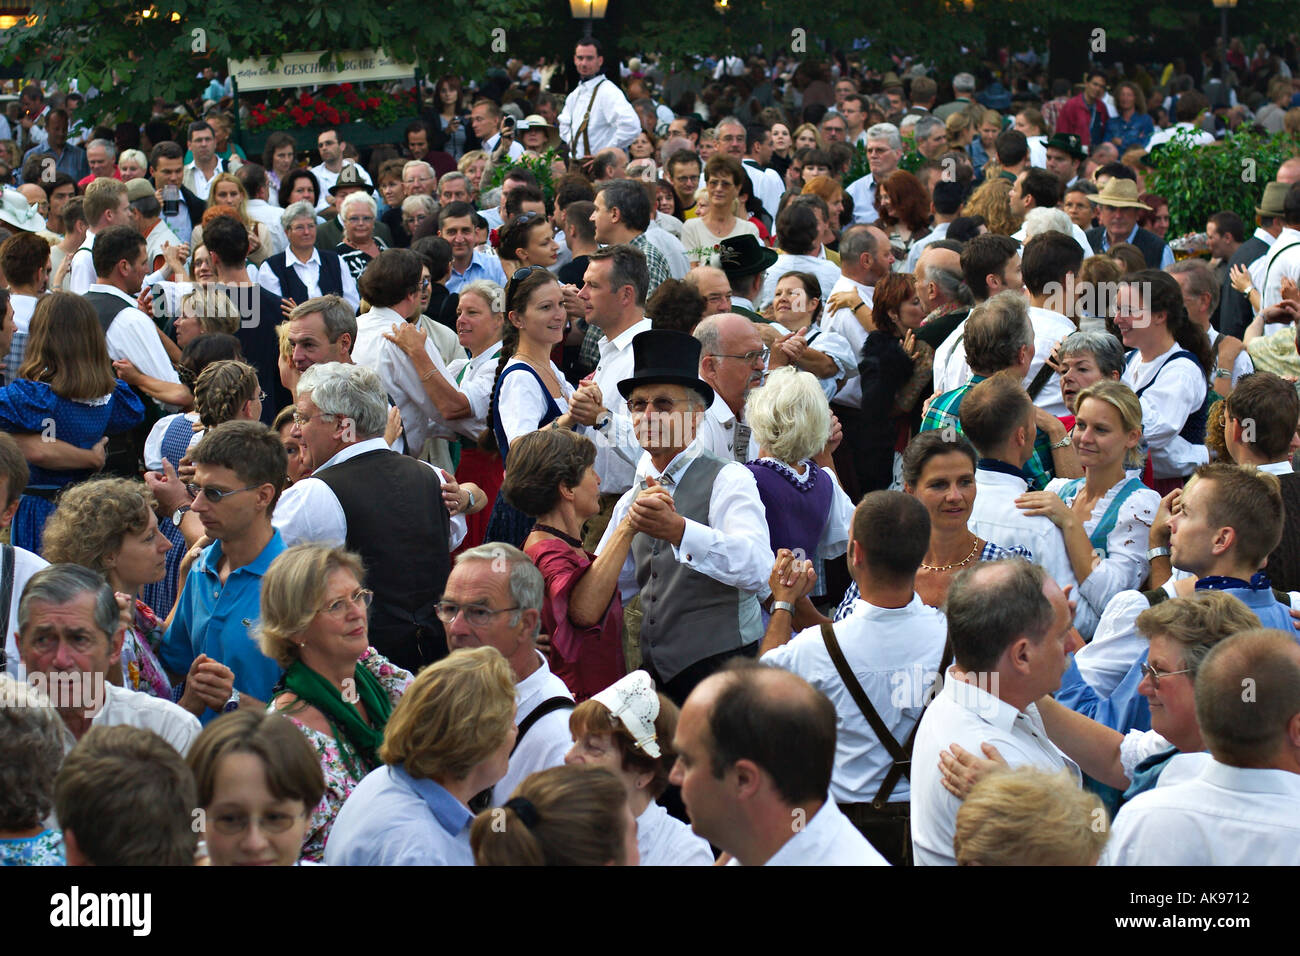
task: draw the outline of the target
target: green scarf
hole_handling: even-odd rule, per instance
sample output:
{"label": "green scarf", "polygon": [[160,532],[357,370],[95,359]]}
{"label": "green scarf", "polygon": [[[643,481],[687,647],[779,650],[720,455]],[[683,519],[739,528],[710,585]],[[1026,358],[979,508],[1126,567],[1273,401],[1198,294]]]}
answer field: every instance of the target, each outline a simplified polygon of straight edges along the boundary
{"label": "green scarf", "polygon": [[[382,763],[378,752],[392,708],[388,693],[370,670],[360,664],[354,669],[357,698],[363,705],[373,724],[369,725],[361,717],[356,707],[344,699],[338,688],[299,660],[287,668],[282,684],[302,701],[318,708],[327,718],[343,751],[345,742],[371,769]],[[366,771],[354,775],[359,781]]]}

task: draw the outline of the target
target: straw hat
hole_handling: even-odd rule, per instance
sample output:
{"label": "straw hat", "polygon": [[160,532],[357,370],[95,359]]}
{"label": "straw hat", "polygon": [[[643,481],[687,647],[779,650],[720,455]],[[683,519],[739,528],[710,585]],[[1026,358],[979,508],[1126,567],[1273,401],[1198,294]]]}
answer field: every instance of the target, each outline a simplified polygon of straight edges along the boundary
{"label": "straw hat", "polygon": [[1151,211],[1152,207],[1138,201],[1137,184],[1130,180],[1116,177],[1108,180],[1103,188],[1096,194],[1090,197],[1090,201],[1096,204],[1112,207],[1133,208]]}

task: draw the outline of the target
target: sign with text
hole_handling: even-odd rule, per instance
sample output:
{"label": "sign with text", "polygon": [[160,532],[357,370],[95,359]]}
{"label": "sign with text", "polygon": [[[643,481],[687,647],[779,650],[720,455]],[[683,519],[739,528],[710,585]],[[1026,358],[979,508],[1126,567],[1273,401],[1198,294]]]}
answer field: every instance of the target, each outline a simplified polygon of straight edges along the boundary
{"label": "sign with text", "polygon": [[396,60],[389,54],[377,50],[339,51],[332,60],[321,63],[323,51],[289,53],[281,56],[228,61],[229,72],[241,91],[251,91],[336,83],[391,80],[412,77],[416,68],[414,64]]}

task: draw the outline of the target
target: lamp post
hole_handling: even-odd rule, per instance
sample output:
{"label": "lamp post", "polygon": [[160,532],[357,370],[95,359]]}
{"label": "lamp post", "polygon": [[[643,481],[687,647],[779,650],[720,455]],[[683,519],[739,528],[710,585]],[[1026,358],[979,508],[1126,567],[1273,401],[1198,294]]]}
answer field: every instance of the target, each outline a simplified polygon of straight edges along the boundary
{"label": "lamp post", "polygon": [[1221,32],[1225,61],[1226,62],[1228,43],[1227,12],[1229,8],[1235,8],[1237,5],[1237,0],[1212,0],[1212,5],[1220,10]]}
{"label": "lamp post", "polygon": [[608,0],[569,0],[571,14],[574,18],[584,21],[584,37],[589,38],[593,36],[592,27],[594,19],[605,19],[607,10]]}

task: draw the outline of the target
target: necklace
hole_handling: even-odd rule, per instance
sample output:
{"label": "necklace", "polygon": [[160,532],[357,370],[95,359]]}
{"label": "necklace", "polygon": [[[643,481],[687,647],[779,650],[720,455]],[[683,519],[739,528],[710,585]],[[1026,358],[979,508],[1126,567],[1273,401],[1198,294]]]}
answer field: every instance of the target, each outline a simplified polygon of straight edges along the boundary
{"label": "necklace", "polygon": [[551,397],[559,397],[563,396],[563,390],[555,376],[548,365],[540,367],[528,356],[516,353],[516,357],[528,365],[542,377],[549,393],[552,383],[559,394]]}
{"label": "necklace", "polygon": [[929,565],[922,562],[921,569],[934,572],[944,572],[961,567],[969,563],[979,551],[979,538],[975,536],[971,551],[962,561],[938,567]]}
{"label": "necklace", "polygon": [[545,532],[553,535],[566,543],[572,547],[582,549],[582,541],[553,526],[539,522],[534,524],[534,530]]}

